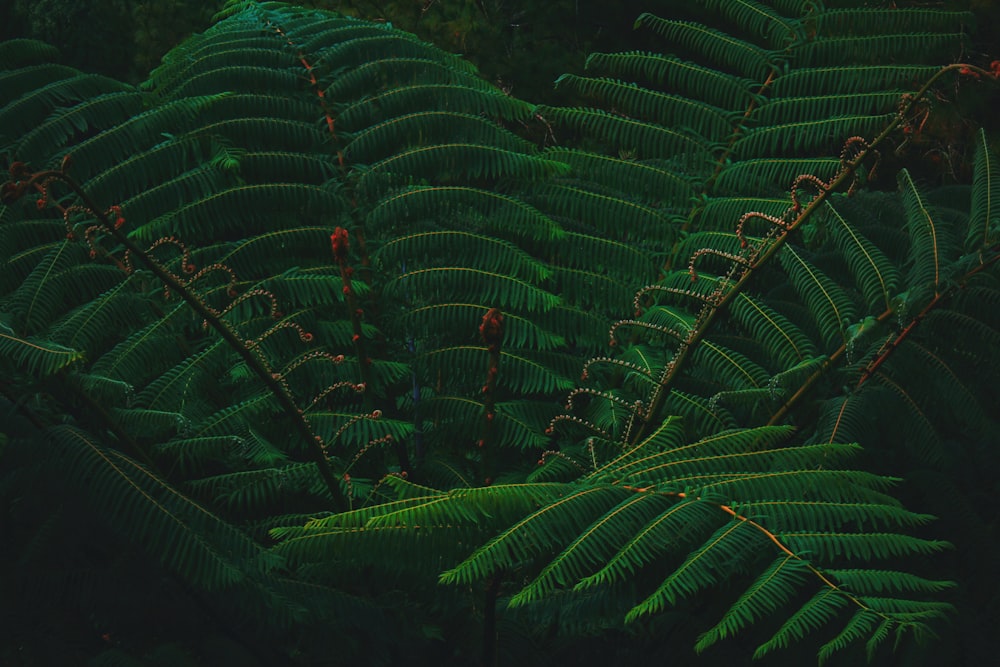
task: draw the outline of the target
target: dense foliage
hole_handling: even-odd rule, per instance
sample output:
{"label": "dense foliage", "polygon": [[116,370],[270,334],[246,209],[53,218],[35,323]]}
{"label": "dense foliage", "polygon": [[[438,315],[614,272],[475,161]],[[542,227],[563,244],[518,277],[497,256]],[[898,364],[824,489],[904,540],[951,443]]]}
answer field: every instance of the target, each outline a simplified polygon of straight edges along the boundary
{"label": "dense foliage", "polygon": [[[0,657],[14,664],[301,664],[617,662],[703,653],[708,661],[877,659],[934,660],[939,649],[973,663],[992,648],[978,638],[995,603],[995,575],[977,562],[994,538],[986,497],[995,485],[997,343],[1000,171],[988,137],[952,101],[994,87],[999,64],[965,60],[972,15],[963,12],[785,0],[688,3],[685,15],[637,17],[648,48],[596,53],[554,84],[568,104],[533,105],[497,87],[466,61],[387,24],[275,2],[232,1],[209,29],[178,44],[140,87],[58,63],[54,48],[27,39],[0,44],[0,145],[8,172],[0,215],[1,498],[6,549],[0,583],[10,637]],[[921,174],[952,184],[930,189]]]}

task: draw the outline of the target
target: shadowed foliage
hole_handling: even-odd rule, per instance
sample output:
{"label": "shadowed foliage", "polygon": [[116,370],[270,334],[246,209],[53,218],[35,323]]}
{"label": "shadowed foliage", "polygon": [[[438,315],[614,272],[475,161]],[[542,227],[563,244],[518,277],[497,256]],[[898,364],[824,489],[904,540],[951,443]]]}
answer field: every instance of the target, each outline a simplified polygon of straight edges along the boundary
{"label": "shadowed foliage", "polygon": [[[531,105],[485,82],[469,63],[388,25],[280,3],[229,2],[209,30],[181,42],[138,88],[59,64],[53,47],[25,40],[0,44],[0,145],[8,170],[0,213],[0,361],[4,412],[0,489],[16,551],[5,554],[3,588],[25,664],[254,664],[399,663],[495,664],[630,659],[694,650],[708,661],[779,661],[934,660],[923,641],[941,632],[972,661],[985,646],[969,639],[989,617],[952,627],[954,611],[990,607],[993,576],[974,563],[993,526],[982,510],[996,451],[999,168],[984,131],[955,134],[947,145],[932,132],[953,91],[995,85],[996,70],[962,63],[971,15],[925,8],[874,9],[859,3],[698,0],[679,19],[643,14],[634,23],[659,49],[590,55],[584,72],[554,82],[573,106]],[[935,160],[958,174],[965,153],[973,181],[934,188],[917,177]],[[142,609],[149,594],[162,596],[175,613]],[[53,643],[39,618],[71,627]]]}

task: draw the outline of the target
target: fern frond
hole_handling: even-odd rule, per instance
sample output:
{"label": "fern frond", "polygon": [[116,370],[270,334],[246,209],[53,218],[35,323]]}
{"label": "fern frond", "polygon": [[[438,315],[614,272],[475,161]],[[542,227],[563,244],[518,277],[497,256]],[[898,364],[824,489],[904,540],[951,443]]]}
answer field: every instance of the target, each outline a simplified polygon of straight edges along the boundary
{"label": "fern frond", "polygon": [[[120,178],[123,186],[130,181],[145,178],[148,185],[157,183],[180,170],[183,160],[201,156],[211,146],[196,135],[198,123],[208,121],[208,117],[223,113],[223,108],[232,105],[241,105],[238,113],[249,114],[256,105],[262,114],[271,111],[267,106],[277,107],[273,111],[276,116],[290,115],[289,120],[304,121],[302,109],[276,96],[262,96],[230,95],[224,94],[185,98],[154,107],[76,144],[72,151],[74,176],[87,181],[88,192],[95,198],[105,191],[93,187],[99,183],[110,183],[109,178]],[[138,192],[117,189],[99,198],[120,201]],[[145,157],[148,152],[156,152],[162,159],[172,157],[167,164],[155,165]],[[149,173],[128,174],[126,169],[135,169],[138,165],[164,175],[159,178]],[[301,157],[308,164],[315,161],[306,156]],[[261,100],[273,101],[271,105],[262,104]],[[289,169],[293,174],[303,169]],[[96,183],[91,177],[99,178]],[[170,137],[164,142],[164,135]],[[230,165],[221,163],[224,168]],[[164,148],[179,149],[173,151]]]}
{"label": "fern frond", "polygon": [[509,151],[486,145],[462,143],[451,143],[416,147],[405,150],[372,165],[359,180],[359,187],[364,191],[370,190],[379,178],[392,178],[406,182],[414,178],[423,178],[433,173],[435,182],[442,183],[467,179],[498,179],[503,177],[532,180],[567,172],[569,167],[561,163],[518,152]]}
{"label": "fern frond", "polygon": [[703,339],[700,345],[696,347],[693,356],[693,367],[711,377],[712,381],[732,389],[757,388],[768,386],[769,376],[767,371],[744,355],[708,339]]}
{"label": "fern frond", "polygon": [[801,68],[793,70],[775,80],[773,87],[774,95],[779,98],[794,96],[804,96],[820,94],[847,94],[875,92],[882,90],[912,86],[916,82],[926,80],[939,70],[938,66],[905,64],[875,65],[852,64],[852,65]]}
{"label": "fern frond", "polygon": [[732,414],[722,407],[703,397],[690,393],[675,389],[671,390],[664,403],[664,413],[683,416],[690,435],[700,435],[718,433],[736,427],[737,423]]}
{"label": "fern frond", "polygon": [[[14,66],[10,69],[0,68],[0,99],[0,109],[22,95],[41,86],[77,75],[79,71],[66,65],[51,63],[31,64],[25,63],[21,66]],[[0,49],[6,50],[13,40],[0,43]],[[53,49],[50,45],[43,44],[45,48]]]}
{"label": "fern frond", "polygon": [[457,70],[471,73],[475,70],[474,66],[457,55],[447,53],[403,31],[394,30],[383,35],[356,38],[337,43],[321,50],[324,65],[331,70],[348,69],[383,58],[405,58],[432,59],[444,63]]}
{"label": "fern frond", "polygon": [[849,604],[849,600],[833,588],[823,588],[785,621],[775,634],[766,642],[757,647],[754,653],[754,658],[758,659],[778,648],[786,648],[795,641],[800,640],[807,634],[830,622],[843,608]]}
{"label": "fern frond", "polygon": [[923,539],[897,533],[886,533],[864,532],[860,533],[810,532],[796,532],[790,531],[782,533],[782,538],[789,547],[798,552],[809,552],[813,557],[828,561],[834,561],[839,558],[865,560],[888,559],[909,554],[928,554],[950,548],[950,544],[944,541]]}
{"label": "fern frond", "polygon": [[655,263],[651,254],[632,244],[615,240],[604,235],[592,235],[573,232],[568,232],[565,238],[555,250],[558,254],[550,261],[569,264],[582,268],[589,268],[598,273],[606,272],[611,275],[628,279],[630,283],[646,281],[654,279]]}
{"label": "fern frond", "polygon": [[200,71],[186,78],[178,79],[179,84],[163,98],[167,99],[211,94],[222,90],[248,94],[260,94],[265,95],[276,90],[296,90],[300,84],[297,73],[293,70],[251,65],[238,65],[227,61],[218,66]]}
{"label": "fern frond", "polygon": [[21,68],[43,62],[50,62],[58,59],[59,51],[56,47],[38,40],[21,38],[4,41],[0,47],[0,69],[8,70]]}
{"label": "fern frond", "polygon": [[908,56],[914,64],[936,64],[952,60],[960,55],[963,43],[968,42],[968,36],[963,32],[949,33],[927,33],[923,32],[901,33],[883,33],[876,34],[854,34],[846,36],[831,36],[821,40],[813,40],[799,46],[797,54],[803,64],[813,66],[837,65],[860,62],[867,64],[876,64],[897,53],[900,41],[912,41],[920,44],[921,48],[911,52]]}
{"label": "fern frond", "polygon": [[653,248],[662,251],[678,234],[680,225],[678,220],[666,211],[619,196],[608,194],[569,184],[552,184],[540,189],[536,194],[545,204],[546,210],[593,225],[598,231],[617,240],[640,239]]}
{"label": "fern frond", "polygon": [[617,581],[639,570],[668,550],[687,546],[695,536],[718,525],[720,517],[717,507],[705,501],[689,499],[672,503],[638,530],[634,532],[602,568],[592,575],[581,579],[576,585],[576,589],[584,589]]}
{"label": "fern frond", "polygon": [[798,20],[785,17],[766,5],[752,0],[698,0],[698,4],[704,6],[706,10],[717,12],[728,20],[746,30],[756,33],[767,40],[773,48],[786,47],[795,42],[803,41],[805,30]]}
{"label": "fern frond", "polygon": [[0,358],[7,360],[10,365],[25,371],[36,377],[45,377],[56,373],[84,359],[85,355],[78,350],[52,342],[21,337],[5,324],[0,321]]}
{"label": "fern frond", "polygon": [[889,307],[898,285],[898,276],[895,266],[880,249],[858,231],[832,202],[828,202],[826,211],[830,214],[826,224],[843,256],[854,279],[858,284],[869,308],[880,304],[885,307]]}
{"label": "fern frond", "polygon": [[754,116],[755,122],[763,126],[780,123],[809,121],[840,116],[865,116],[886,114],[897,109],[904,91],[890,89],[866,93],[817,95],[801,97],[784,97],[776,99],[762,106]]}
{"label": "fern frond", "polygon": [[886,619],[877,612],[867,609],[860,609],[855,611],[851,618],[840,632],[833,639],[821,646],[818,652],[818,657],[820,664],[824,664],[834,652],[841,650],[851,643],[866,637],[872,634],[877,624],[883,623]]}
{"label": "fern frond", "polygon": [[636,529],[647,524],[674,503],[660,495],[636,493],[626,497],[607,511],[579,533],[577,537],[543,568],[539,574],[510,599],[510,605],[517,606],[541,599],[557,590],[571,585],[580,580],[595,566],[604,562],[617,551],[620,546],[631,538]]}
{"label": "fern frond", "polygon": [[[779,158],[754,157],[737,161],[723,168],[716,181],[716,188],[721,193],[738,193],[750,196],[759,195],[762,190],[779,189],[784,192],[799,174],[812,174],[824,180],[831,178],[840,168],[839,160],[835,158],[802,158],[783,156]],[[739,213],[745,213],[747,208]],[[738,215],[733,218],[738,219]]]}
{"label": "fern frond", "polygon": [[662,581],[656,590],[626,614],[626,622],[634,621],[642,616],[659,612],[668,605],[673,605],[683,598],[688,597],[708,586],[716,585],[727,579],[739,566],[739,560],[745,560],[764,544],[765,539],[761,533],[743,521],[730,521],[720,527],[698,548],[690,553],[683,563]]}
{"label": "fern frond", "polygon": [[[594,270],[565,267],[557,267],[553,278],[559,286],[560,295],[568,302],[585,309],[599,308],[606,309],[608,305],[626,302],[634,290],[636,280],[631,276],[624,277],[631,282],[626,284],[617,275],[608,275],[609,271],[601,267],[592,267]],[[612,306],[611,313],[617,310]]]}
{"label": "fern frond", "polygon": [[409,271],[390,280],[385,286],[385,294],[404,299],[409,292],[411,299],[418,296],[429,301],[440,301],[446,299],[478,299],[481,303],[506,309],[541,311],[548,311],[560,302],[560,298],[531,284],[506,275],[470,267],[452,266],[444,266]]}
{"label": "fern frond", "polygon": [[[187,243],[246,236],[260,226],[261,231],[274,228],[275,215],[289,211],[301,211],[318,215],[335,216],[346,208],[347,202],[336,192],[329,188],[293,183],[271,183],[233,187],[226,189],[215,189],[206,196],[176,208],[137,228],[131,235],[139,243],[151,243],[162,236],[179,235]],[[129,216],[129,202],[122,206],[125,215]],[[295,224],[302,224],[293,217]]]}
{"label": "fern frond", "polygon": [[794,365],[803,360],[816,356],[816,350],[811,339],[783,315],[766,304],[741,292],[731,303],[731,311],[733,316],[750,335],[764,347],[777,366],[784,368]]}
{"label": "fern frond", "polygon": [[[425,336],[442,328],[453,331],[474,332],[481,322],[484,311],[483,306],[477,304],[441,302],[412,309],[402,315],[401,329],[418,337]],[[564,338],[539,325],[536,319],[505,312],[504,319],[502,347],[528,348],[542,351],[560,348],[566,343]]]}
{"label": "fern frond", "polygon": [[[546,393],[550,394],[571,389],[574,383],[563,373],[576,365],[573,358],[559,358],[527,350],[509,351],[501,350],[500,355],[498,380],[500,385],[518,394]],[[449,385],[455,387],[465,384],[477,389],[484,382],[489,357],[487,348],[476,346],[454,346],[435,349],[417,357],[416,363],[424,365],[441,379],[450,379]]]}
{"label": "fern frond", "polygon": [[178,330],[185,322],[189,314],[183,304],[172,308],[159,319],[131,333],[129,337],[95,360],[91,371],[95,373],[139,384],[144,382],[157,373],[165,370],[185,356],[175,347],[175,356],[164,351],[167,341],[175,339]]}
{"label": "fern frond", "polygon": [[32,130],[37,124],[40,118],[47,118],[55,109],[67,107],[72,108],[73,104],[94,97],[104,95],[124,94],[128,100],[135,91],[131,86],[100,75],[92,74],[79,74],[79,75],[57,80],[34,89],[9,102],[0,109],[0,127],[4,128],[5,141],[13,141]]}
{"label": "fern frond", "polygon": [[74,487],[79,488],[108,523],[145,548],[166,566],[201,588],[216,591],[231,587],[253,574],[270,570],[280,562],[274,555],[265,552],[242,533],[171,487],[153,473],[116,451],[102,447],[88,434],[70,427],[56,427],[47,435],[54,453],[67,463],[64,469]]}
{"label": "fern frond", "polygon": [[476,268],[485,272],[502,274],[532,284],[541,283],[552,271],[512,243],[483,234],[456,230],[452,231],[428,231],[399,235],[379,248],[373,259],[389,266],[406,265],[411,267],[434,263],[434,258],[451,259],[465,252],[471,253],[482,259],[477,263]]}
{"label": "fern frond", "polygon": [[577,131],[585,131],[590,135],[609,143],[614,150],[624,150],[632,152],[644,159],[670,156],[678,154],[691,156],[690,161],[695,162],[706,155],[710,148],[709,144],[696,134],[671,129],[658,124],[611,113],[599,109],[551,107],[541,106],[537,110],[546,120],[572,128]]}
{"label": "fern frond", "polygon": [[831,569],[826,572],[835,578],[843,588],[861,595],[880,595],[885,593],[902,592],[937,592],[955,587],[956,583],[952,581],[929,580],[910,573],[888,570],[854,569]]}
{"label": "fern frond", "polygon": [[868,500],[853,502],[799,499],[750,501],[741,505],[741,510],[749,517],[766,523],[776,530],[801,530],[807,527],[822,527],[837,531],[845,526],[862,526],[874,529],[887,529],[900,526],[909,527],[927,524],[935,518],[931,515],[912,512],[896,504],[881,501],[877,495]]}
{"label": "fern frond", "polygon": [[[594,98],[614,107],[619,115],[663,125],[669,124],[688,128],[698,135],[720,141],[724,140],[733,130],[733,121],[729,114],[723,110],[692,99],[655,91],[615,79],[585,77],[565,73],[555,81],[555,89],[565,88],[579,95]],[[553,118],[544,108],[538,111],[548,118]],[[586,122],[582,120],[571,125],[578,128]]]}
{"label": "fern frond", "polygon": [[487,119],[477,115],[454,111],[430,110],[404,114],[368,127],[354,135],[343,151],[345,159],[355,162],[370,163],[387,157],[405,147],[431,143],[460,142],[474,144],[486,144],[510,151],[529,153],[533,150],[532,144]]}
{"label": "fern frond", "polygon": [[845,331],[848,323],[855,321],[857,314],[853,303],[846,292],[833,280],[805,259],[793,246],[786,244],[779,255],[779,261],[787,273],[792,284],[809,309],[811,315],[815,320],[827,346],[845,342]]}
{"label": "fern frond", "polygon": [[723,109],[742,109],[753,99],[754,85],[749,79],[740,79],[713,69],[674,57],[669,57],[650,52],[632,51],[631,52],[610,54],[594,53],[588,56],[584,67],[588,71],[605,72],[614,77],[626,80],[638,80],[649,81],[655,85],[705,102]]}
{"label": "fern frond", "polygon": [[679,44],[687,50],[696,52],[717,64],[733,69],[749,79],[763,80],[769,71],[774,68],[778,59],[775,54],[758,46],[696,22],[663,19],[648,13],[643,13],[635,20],[634,28],[644,27],[651,29],[672,44]]}
{"label": "fern frond", "polygon": [[310,463],[294,463],[286,466],[222,474],[190,481],[187,486],[197,495],[210,498],[216,503],[233,510],[254,512],[272,506],[288,494],[299,494],[304,493],[318,497],[329,503],[329,493],[315,465]]}
{"label": "fern frond", "polygon": [[440,577],[441,583],[467,584],[486,577],[498,570],[514,567],[523,561],[571,542],[602,509],[606,503],[619,501],[631,495],[626,491],[612,487],[592,487],[576,490],[530,514],[477,549],[464,561],[455,567],[442,573]]}
{"label": "fern frond", "polygon": [[131,91],[124,91],[94,96],[73,106],[57,109],[51,113],[47,119],[22,136],[14,149],[18,157],[22,160],[42,165],[46,156],[52,156],[72,139],[92,133],[128,120],[142,109],[143,94]]}
{"label": "fern frond", "polygon": [[992,246],[1000,239],[1000,220],[997,215],[1000,210],[1000,165],[996,156],[991,150],[984,130],[980,129],[975,140],[973,183],[971,208],[965,242],[965,249],[970,252]]}
{"label": "fern frond", "polygon": [[672,200],[683,201],[693,197],[695,193],[690,176],[654,160],[641,161],[608,156],[570,148],[553,147],[546,150],[545,155],[572,166],[572,175],[580,176],[600,185],[649,199],[668,197]]}
{"label": "fern frond", "polygon": [[430,58],[406,57],[384,57],[363,63],[352,69],[343,72],[332,81],[325,90],[325,97],[332,99],[356,99],[373,92],[386,89],[395,85],[405,85],[418,83],[448,84],[481,89],[492,88],[492,85],[480,78],[469,75],[467,69],[456,67],[454,63]]}
{"label": "fern frond", "polygon": [[154,313],[147,298],[134,293],[135,282],[132,277],[128,277],[105,293],[69,313],[63,318],[53,324],[49,331],[53,340],[69,346],[87,350],[92,358],[97,357],[96,352],[108,342],[116,342],[122,331],[129,331],[144,324]]}
{"label": "fern frond", "polygon": [[421,110],[446,109],[454,113],[467,114],[483,113],[489,117],[498,119],[525,120],[531,116],[532,106],[498,91],[451,84],[415,84],[410,86],[396,87],[354,103],[343,109],[338,116],[338,123],[350,131],[357,131],[379,122],[391,122],[392,118]]}
{"label": "fern frond", "polygon": [[782,555],[775,559],[769,567],[762,572],[726,612],[718,624],[700,635],[695,645],[695,651],[699,653],[719,641],[735,634],[762,617],[772,613],[785,604],[797,594],[799,587],[810,573],[807,562],[788,555]]}
{"label": "fern frond", "polygon": [[33,333],[50,324],[60,310],[65,311],[73,308],[111,288],[121,280],[123,273],[112,266],[92,264],[88,261],[86,247],[66,240],[49,250],[37,263],[30,275],[26,277],[17,290],[8,296],[4,304],[6,311],[12,315],[17,326],[27,333]]}
{"label": "fern frond", "polygon": [[528,238],[538,240],[556,240],[564,235],[562,228],[545,214],[520,199],[487,190],[462,186],[409,187],[381,199],[369,215],[366,221],[375,232],[390,233],[397,220],[430,218],[449,213],[460,215],[472,210],[487,221],[481,224],[497,224],[492,230],[502,238]]}
{"label": "fern frond", "polygon": [[827,34],[867,32],[873,34],[916,32],[942,32],[954,30],[957,25],[974,26],[975,18],[971,12],[911,7],[896,7],[892,8],[858,8],[842,9],[830,8],[816,14],[817,28]]}
{"label": "fern frond", "polygon": [[743,157],[754,157],[762,155],[785,154],[818,151],[830,153],[842,142],[842,138],[856,133],[866,136],[874,136],[893,119],[896,114],[856,114],[793,122],[784,122],[780,124],[751,128],[733,145],[733,150],[736,155]]}
{"label": "fern frond", "polygon": [[942,272],[954,240],[946,227],[938,223],[935,213],[928,206],[909,173],[906,169],[899,171],[898,182],[904,207],[906,211],[907,225],[911,242],[910,251],[910,266],[907,283],[913,288],[925,289],[930,287],[935,293],[944,278]]}

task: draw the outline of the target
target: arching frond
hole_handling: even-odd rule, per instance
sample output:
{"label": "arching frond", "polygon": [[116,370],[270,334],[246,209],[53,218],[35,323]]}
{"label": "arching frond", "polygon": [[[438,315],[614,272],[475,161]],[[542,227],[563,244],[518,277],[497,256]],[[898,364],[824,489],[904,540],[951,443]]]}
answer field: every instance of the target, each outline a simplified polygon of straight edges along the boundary
{"label": "arching frond", "polygon": [[830,214],[827,223],[833,237],[869,306],[880,303],[888,307],[897,287],[897,271],[894,264],[869,240],[850,224],[840,212],[835,203],[827,203],[827,210]]}
{"label": "arching frond", "polygon": [[484,145],[464,143],[449,143],[416,147],[402,151],[374,164],[364,173],[358,184],[364,190],[374,187],[379,178],[393,178],[405,182],[432,176],[435,182],[444,183],[466,179],[478,179],[519,178],[528,180],[539,179],[549,175],[563,173],[569,169],[566,165],[534,156]]}
{"label": "arching frond", "polygon": [[614,149],[634,152],[644,159],[670,156],[678,154],[700,157],[709,151],[709,145],[697,135],[680,131],[657,124],[599,110],[582,108],[539,107],[538,112],[549,121],[567,126],[577,130],[583,129],[597,137],[608,142]]}
{"label": "arching frond", "polygon": [[668,90],[680,92],[691,98],[703,100],[722,109],[742,109],[752,98],[754,85],[748,80],[735,78],[713,69],[676,58],[648,52],[633,51],[624,53],[611,54],[595,53],[588,56],[585,67],[588,71],[605,72],[611,76],[627,80],[642,79]]}
{"label": "arching frond", "polygon": [[[621,116],[636,118],[659,124],[669,123],[689,128],[699,135],[712,138],[718,141],[725,139],[733,129],[733,123],[725,111],[691,99],[650,90],[637,85],[613,79],[583,77],[571,74],[564,74],[554,83],[557,89],[564,88],[584,96],[596,98],[614,107]],[[552,114],[541,108],[539,112],[551,119]],[[645,141],[635,147],[645,149]],[[622,147],[627,147],[626,143],[618,142]]]}
{"label": "arching frond", "polygon": [[965,239],[965,250],[970,251],[987,247],[997,242],[1000,237],[1000,220],[997,215],[1000,210],[1000,165],[997,161],[997,156],[989,149],[986,133],[982,129],[976,134],[975,163],[972,196],[967,235]]}
{"label": "arching frond", "polygon": [[635,28],[644,27],[652,29],[670,43],[676,43],[689,50],[698,52],[713,62],[735,70],[749,79],[762,80],[775,65],[777,58],[775,54],[756,45],[701,24],[695,22],[663,19],[648,13],[643,13],[635,20]]}
{"label": "arching frond", "polygon": [[[48,437],[49,445],[67,464],[64,469],[70,482],[116,530],[125,531],[164,564],[200,588],[214,590],[229,588],[244,580],[250,572],[264,572],[278,565],[280,558],[263,550],[244,534],[174,489],[144,467],[114,450],[103,447],[86,433],[69,427],[56,427]],[[132,502],[122,502],[121,498],[130,498]]]}
{"label": "arching frond", "polygon": [[640,160],[611,157],[574,149],[555,147],[547,150],[545,154],[556,160],[571,165],[574,175],[584,176],[588,179],[606,187],[631,192],[636,196],[654,199],[661,197],[669,197],[674,200],[683,201],[694,196],[694,189],[690,178],[685,174],[669,168],[654,160]]}
{"label": "arching frond", "polygon": [[779,256],[779,260],[788,274],[792,284],[808,307],[813,318],[815,318],[825,342],[829,345],[844,341],[846,325],[855,320],[857,315],[854,305],[846,292],[829,277],[809,262],[792,245],[786,245]]}
{"label": "arching frond", "polygon": [[562,237],[563,231],[559,225],[542,212],[521,200],[488,190],[459,186],[408,187],[381,199],[369,215],[368,222],[375,231],[388,231],[398,220],[428,218],[452,212],[459,215],[470,210],[475,212],[490,222],[479,222],[483,225],[496,223],[495,231],[503,238],[525,237],[540,240],[554,240]]}
{"label": "arching frond", "polygon": [[42,377],[51,375],[84,358],[80,351],[48,341],[41,341],[22,338],[16,335],[14,330],[0,322],[0,354],[11,366],[22,369],[30,374]]}
{"label": "arching frond", "polygon": [[344,148],[344,159],[364,163],[370,163],[386,157],[409,145],[437,142],[463,142],[489,145],[512,151],[529,153],[533,149],[530,143],[481,116],[453,111],[434,109],[396,116],[358,132]]}

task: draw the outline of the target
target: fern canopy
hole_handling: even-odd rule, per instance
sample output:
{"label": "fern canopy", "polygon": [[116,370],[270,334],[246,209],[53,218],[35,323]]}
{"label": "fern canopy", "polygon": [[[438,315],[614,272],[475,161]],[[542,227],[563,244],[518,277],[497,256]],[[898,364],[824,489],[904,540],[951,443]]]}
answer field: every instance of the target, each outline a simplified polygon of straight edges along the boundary
{"label": "fern canopy", "polygon": [[[592,54],[581,69],[553,82],[564,103],[530,104],[493,85],[465,60],[388,24],[277,2],[229,0],[210,28],[179,43],[139,87],[58,64],[52,47],[24,40],[0,44],[0,153],[6,157],[0,209],[0,410],[0,497],[12,508],[6,530],[24,553],[9,557],[1,587],[34,613],[66,581],[100,608],[85,614],[86,635],[113,637],[91,663],[122,664],[167,656],[182,665],[199,640],[150,646],[124,640],[128,614],[107,601],[146,593],[180,601],[219,636],[233,636],[271,662],[329,660],[331,639],[339,660],[422,664],[523,662],[582,663],[609,638],[627,638],[621,660],[689,646],[713,659],[724,649],[796,661],[913,650],[902,638],[929,636],[957,610],[974,618],[969,586],[990,590],[968,535],[983,539],[996,429],[994,372],[1000,367],[996,156],[986,131],[969,137],[969,165],[936,133],[967,125],[939,116],[955,89],[991,84],[978,68],[947,63],[968,45],[969,14],[923,7],[877,8],[794,0],[696,0],[669,17],[640,14],[643,50]],[[932,155],[972,174],[967,183],[931,189]],[[873,168],[892,150],[903,163],[891,192]],[[127,592],[108,585],[119,568],[140,583]],[[432,23],[444,9],[427,2],[420,15]],[[757,649],[716,645],[747,636]]]}

